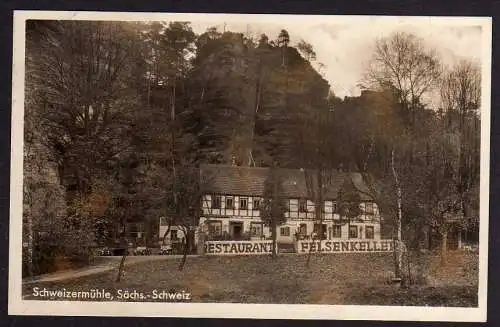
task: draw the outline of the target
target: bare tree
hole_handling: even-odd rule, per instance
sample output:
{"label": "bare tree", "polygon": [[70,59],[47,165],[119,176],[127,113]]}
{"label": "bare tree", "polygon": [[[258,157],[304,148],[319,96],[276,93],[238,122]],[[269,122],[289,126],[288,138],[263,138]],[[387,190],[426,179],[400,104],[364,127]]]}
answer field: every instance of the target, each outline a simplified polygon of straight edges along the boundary
{"label": "bare tree", "polygon": [[[479,167],[478,163],[479,157],[479,110],[481,103],[481,80],[480,67],[478,63],[466,60],[462,60],[455,66],[444,74],[441,84],[441,99],[443,108],[447,117],[448,122],[447,130],[451,132],[456,131],[459,137],[459,151],[460,155],[459,162],[459,181],[457,185],[457,190],[462,199],[462,208],[464,216],[470,216],[469,209],[472,200],[470,198],[474,192],[474,185],[478,183],[479,173]],[[457,121],[455,124],[453,120]]]}
{"label": "bare tree", "polygon": [[395,91],[398,98],[403,106],[405,120],[411,127],[415,119],[414,112],[415,106],[422,102],[422,97],[434,87],[441,74],[441,64],[436,52],[432,49],[427,49],[422,39],[417,38],[415,35],[403,32],[397,32],[386,38],[378,39],[375,44],[375,49],[368,67],[365,73],[363,84],[368,87],[373,87],[381,89],[389,89]]}
{"label": "bare tree", "polygon": [[[390,90],[394,92],[402,108],[401,114],[409,144],[409,160],[412,161],[414,149],[413,142],[414,137],[413,132],[417,110],[421,107],[424,95],[429,92],[438,80],[441,73],[441,66],[435,50],[427,49],[423,41],[412,34],[401,32],[397,32],[386,38],[382,38],[376,41],[373,55],[364,77],[364,85],[383,90]],[[397,278],[401,278],[401,264],[402,258],[401,233],[403,189],[395,161],[397,149],[394,143],[392,147],[390,164],[395,184],[395,196],[397,200],[397,206],[396,231],[395,238],[397,246],[398,255],[396,255],[395,269]]]}
{"label": "bare tree", "polygon": [[[463,228],[467,229],[468,225],[477,226],[479,195],[478,189],[480,172],[479,162],[480,158],[480,117],[479,110],[481,103],[481,76],[479,63],[468,60],[462,60],[446,72],[442,78],[440,91],[442,104],[444,111],[442,119],[446,121],[443,124],[443,131],[447,133],[448,137],[458,139],[452,145],[458,153],[455,185],[458,204],[461,210],[461,217],[460,221]],[[445,238],[443,240],[442,252],[446,252]]]}
{"label": "bare tree", "polygon": [[460,62],[447,71],[445,71],[440,81],[441,86],[440,91],[442,105],[445,110],[456,110],[464,114],[468,112],[474,112],[478,110],[480,106],[481,88],[481,75],[479,63],[468,60],[461,60]]}

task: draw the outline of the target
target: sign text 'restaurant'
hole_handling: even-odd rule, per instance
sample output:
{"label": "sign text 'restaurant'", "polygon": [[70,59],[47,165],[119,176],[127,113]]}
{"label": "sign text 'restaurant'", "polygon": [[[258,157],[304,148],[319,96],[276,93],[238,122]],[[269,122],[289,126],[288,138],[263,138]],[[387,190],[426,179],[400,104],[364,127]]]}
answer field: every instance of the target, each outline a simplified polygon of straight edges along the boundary
{"label": "sign text 'restaurant'", "polygon": [[270,254],[272,251],[272,241],[207,241],[204,245],[204,253],[208,255],[241,255],[264,254]]}
{"label": "sign text 'restaurant'", "polygon": [[297,244],[297,249],[298,253],[320,252],[325,253],[335,253],[358,252],[391,252],[394,248],[392,240],[341,240],[337,241],[329,240],[324,240],[322,241],[299,241]]}

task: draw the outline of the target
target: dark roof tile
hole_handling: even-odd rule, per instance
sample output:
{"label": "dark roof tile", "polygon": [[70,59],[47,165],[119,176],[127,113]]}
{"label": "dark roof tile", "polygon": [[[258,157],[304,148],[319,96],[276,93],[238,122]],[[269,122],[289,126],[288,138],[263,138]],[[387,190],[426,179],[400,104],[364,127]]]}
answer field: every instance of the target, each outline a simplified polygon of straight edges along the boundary
{"label": "dark roof tile", "polygon": [[[271,169],[263,167],[252,167],[221,165],[201,165],[200,170],[202,178],[206,181],[203,184],[204,192],[209,193],[241,195],[254,196],[263,196],[265,181]],[[313,198],[307,194],[309,189],[314,190],[314,185],[317,185],[315,172],[298,169],[281,169],[280,167],[279,172],[283,179],[283,189],[286,197],[295,198]],[[360,191],[360,196],[362,200],[371,200],[369,188],[364,182],[361,174],[341,172],[335,170],[327,175],[328,185],[323,194],[325,199],[337,199],[341,187],[346,178],[350,177],[354,186]]]}

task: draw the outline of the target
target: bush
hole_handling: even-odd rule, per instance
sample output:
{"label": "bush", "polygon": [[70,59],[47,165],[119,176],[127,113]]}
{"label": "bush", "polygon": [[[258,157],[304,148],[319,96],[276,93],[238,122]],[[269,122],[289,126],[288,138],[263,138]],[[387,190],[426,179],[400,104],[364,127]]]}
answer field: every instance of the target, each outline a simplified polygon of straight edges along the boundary
{"label": "bush", "polygon": [[65,269],[70,269],[87,265],[90,263],[93,257],[92,248],[95,243],[95,238],[91,223],[85,223],[85,219],[78,217],[53,217],[38,224],[33,239],[33,246],[31,259],[26,248],[23,252],[23,276],[43,274]]}
{"label": "bush", "polygon": [[[73,247],[69,248],[64,246],[64,244],[57,244],[52,240],[46,238],[37,240],[33,250],[31,259],[27,250],[23,250],[23,278],[31,274],[36,275],[54,272],[60,270],[71,269],[88,265],[94,257],[90,247],[78,248]],[[30,269],[29,265],[31,265],[31,273]]]}

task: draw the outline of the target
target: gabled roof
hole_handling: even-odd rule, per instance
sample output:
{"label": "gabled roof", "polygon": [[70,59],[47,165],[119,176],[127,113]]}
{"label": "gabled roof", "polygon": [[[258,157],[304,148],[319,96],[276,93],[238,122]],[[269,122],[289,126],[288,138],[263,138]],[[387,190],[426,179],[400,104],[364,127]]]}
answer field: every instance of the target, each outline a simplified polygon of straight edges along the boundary
{"label": "gabled roof", "polygon": [[[270,172],[270,168],[260,167],[251,167],[224,165],[207,165],[200,165],[200,170],[201,178],[206,181],[202,185],[204,193],[226,194],[256,196],[262,196],[264,192],[264,188],[265,182]],[[294,198],[312,198],[311,191],[314,192],[316,186],[318,185],[315,171],[299,169],[286,169],[280,168],[279,173],[283,182],[282,186],[285,197]],[[370,189],[364,181],[361,173],[343,172],[333,170],[326,175],[323,196],[324,200],[331,199],[337,199],[340,189],[346,180],[350,179],[355,187],[359,192],[361,200],[368,201],[372,200]]]}

